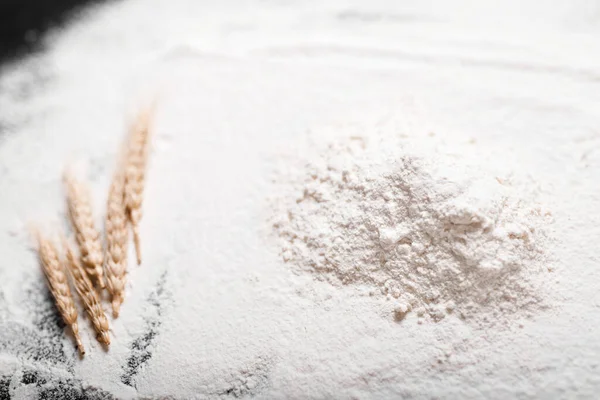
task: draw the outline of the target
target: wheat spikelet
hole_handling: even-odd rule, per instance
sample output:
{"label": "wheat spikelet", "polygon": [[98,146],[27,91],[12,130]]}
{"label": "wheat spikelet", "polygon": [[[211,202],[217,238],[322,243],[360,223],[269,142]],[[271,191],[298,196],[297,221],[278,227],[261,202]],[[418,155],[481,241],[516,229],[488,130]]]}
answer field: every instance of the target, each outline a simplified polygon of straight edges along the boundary
{"label": "wheat spikelet", "polygon": [[84,356],[85,352],[80,336],[77,321],[78,316],[67,278],[64,270],[64,266],[60,263],[59,255],[55,246],[51,241],[41,235],[39,231],[33,230],[37,240],[39,258],[44,271],[49,288],[56,302],[56,305],[65,323],[70,326],[72,331],[80,354]]}
{"label": "wheat spikelet", "polygon": [[109,328],[108,320],[100,303],[96,292],[90,280],[84,270],[79,259],[75,253],[67,239],[63,237],[63,242],[65,249],[69,270],[77,292],[80,298],[97,334],[97,339],[101,344],[110,345],[110,337],[108,332]]}
{"label": "wheat spikelet", "polygon": [[103,276],[103,259],[102,246],[99,233],[95,227],[92,210],[91,199],[88,188],[83,183],[78,181],[68,169],[64,174],[63,178],[67,191],[67,202],[69,215],[82,256],[82,260],[88,274],[96,279],[101,288],[105,287]]}
{"label": "wheat spikelet", "polygon": [[107,288],[112,298],[113,317],[118,317],[120,308],[124,298],[124,293],[126,280],[128,236],[127,217],[124,200],[124,188],[125,180],[122,162],[120,163],[115,174],[109,191],[109,195],[107,203],[107,214],[105,224],[107,248],[106,249],[105,263]]}
{"label": "wheat spikelet", "polygon": [[139,223],[142,217],[142,212],[141,208],[143,199],[143,195],[146,167],[149,149],[149,138],[150,122],[154,109],[154,105],[139,113],[133,126],[130,132],[128,145],[127,158],[125,169],[125,203],[129,220],[132,226],[136,254],[138,266],[141,262],[141,254],[139,234]]}

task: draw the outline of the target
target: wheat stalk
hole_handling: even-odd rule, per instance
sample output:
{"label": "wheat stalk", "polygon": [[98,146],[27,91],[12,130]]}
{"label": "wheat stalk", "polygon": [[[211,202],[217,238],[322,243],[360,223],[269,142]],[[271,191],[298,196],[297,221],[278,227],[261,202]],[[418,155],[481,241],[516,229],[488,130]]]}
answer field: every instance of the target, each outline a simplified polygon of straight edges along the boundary
{"label": "wheat stalk", "polygon": [[128,234],[127,221],[127,215],[124,200],[124,189],[125,179],[121,162],[118,167],[110,187],[107,205],[107,214],[105,224],[107,248],[106,249],[106,262],[105,266],[106,272],[107,287],[112,299],[113,316],[118,318],[120,307],[124,299],[124,294],[126,279]]}
{"label": "wheat stalk", "polygon": [[149,149],[149,140],[150,120],[154,111],[154,105],[139,113],[130,131],[125,172],[125,202],[128,218],[132,225],[135,248],[138,266],[141,262],[141,252],[139,234],[139,223],[142,217],[141,205],[142,206],[145,175]]}
{"label": "wheat stalk", "polygon": [[96,292],[92,283],[85,272],[81,264],[79,259],[67,239],[63,237],[63,243],[65,250],[70,273],[77,292],[80,298],[97,334],[97,339],[101,344],[110,345],[109,327],[108,320],[100,303]]}
{"label": "wheat stalk", "polygon": [[65,323],[71,327],[77,346],[79,353],[83,356],[85,352],[79,333],[77,321],[78,314],[74,302],[64,268],[60,261],[56,247],[51,241],[41,235],[39,231],[34,230],[38,245],[38,255],[45,274],[47,283],[52,294],[55,299],[56,305]]}
{"label": "wheat stalk", "polygon": [[66,170],[64,174],[63,178],[67,191],[67,202],[69,215],[82,256],[82,260],[88,274],[94,277],[99,284],[101,288],[105,287],[103,276],[103,259],[102,246],[99,233],[95,226],[93,217],[90,192],[86,185],[76,179],[70,170]]}

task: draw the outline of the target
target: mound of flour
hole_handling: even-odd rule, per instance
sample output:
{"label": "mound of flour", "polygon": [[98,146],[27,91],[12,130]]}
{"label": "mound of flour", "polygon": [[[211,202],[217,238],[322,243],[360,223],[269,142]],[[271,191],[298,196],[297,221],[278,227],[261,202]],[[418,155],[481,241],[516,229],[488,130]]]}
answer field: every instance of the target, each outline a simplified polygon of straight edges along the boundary
{"label": "mound of flour", "polygon": [[411,311],[422,317],[437,321],[452,313],[468,321],[494,320],[520,312],[530,312],[542,305],[536,276],[547,273],[544,228],[549,215],[531,203],[509,182],[466,162],[445,154],[438,147],[416,146],[413,141],[392,136],[366,134],[337,139],[323,146],[316,146],[278,181],[284,192],[275,202],[276,216],[273,226],[280,244],[283,259],[297,270],[310,273],[335,285],[359,285],[370,289],[370,295],[381,294],[392,301],[395,318],[401,320]]}

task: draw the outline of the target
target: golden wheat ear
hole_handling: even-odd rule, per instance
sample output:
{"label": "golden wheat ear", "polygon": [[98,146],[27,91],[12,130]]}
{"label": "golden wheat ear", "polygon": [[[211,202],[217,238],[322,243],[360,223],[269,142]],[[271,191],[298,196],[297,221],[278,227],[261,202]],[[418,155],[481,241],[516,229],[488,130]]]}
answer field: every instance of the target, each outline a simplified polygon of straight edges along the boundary
{"label": "golden wheat ear", "polygon": [[125,182],[125,177],[123,167],[124,161],[121,155],[109,191],[107,203],[107,214],[105,223],[106,239],[105,273],[108,290],[111,296],[111,301],[114,318],[118,317],[121,305],[123,301],[126,281],[127,265],[128,230],[127,225],[127,214],[124,200]]}
{"label": "golden wheat ear", "polygon": [[78,315],[65,271],[64,265],[62,264],[57,250],[53,242],[43,236],[38,228],[30,226],[29,229],[37,244],[37,250],[40,262],[44,272],[48,286],[55,300],[58,309],[66,325],[70,327],[76,342],[77,348],[81,356],[85,355],[85,350],[80,337],[77,321]]}
{"label": "golden wheat ear", "polygon": [[110,337],[108,333],[109,327],[108,320],[101,305],[97,294],[92,283],[86,274],[77,255],[75,253],[68,239],[63,236],[63,245],[65,249],[68,267],[73,282],[80,298],[96,332],[98,341],[106,346],[110,345]]}
{"label": "golden wheat ear", "polygon": [[150,106],[140,111],[130,129],[127,143],[127,156],[125,166],[125,202],[128,219],[132,226],[133,235],[137,261],[138,265],[141,264],[141,247],[139,233],[139,224],[142,217],[142,212],[143,194],[145,183],[145,177],[149,152],[150,132],[153,118],[156,106],[156,100]]}
{"label": "golden wheat ear", "polygon": [[67,168],[63,175],[63,181],[66,189],[67,199],[68,213],[82,257],[83,264],[87,273],[94,278],[102,289],[105,287],[103,272],[103,256],[102,245],[99,232],[95,226],[90,192],[86,184],[76,179],[72,169]]}

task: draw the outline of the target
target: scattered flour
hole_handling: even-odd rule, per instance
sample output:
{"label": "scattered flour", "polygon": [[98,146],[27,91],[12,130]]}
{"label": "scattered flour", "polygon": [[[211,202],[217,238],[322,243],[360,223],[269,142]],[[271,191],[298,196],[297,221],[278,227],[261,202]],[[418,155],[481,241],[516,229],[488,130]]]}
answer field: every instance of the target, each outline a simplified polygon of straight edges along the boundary
{"label": "scattered flour", "polygon": [[[600,262],[598,253],[600,210],[600,46],[597,14],[587,1],[398,2],[394,0],[310,2],[274,1],[209,3],[187,0],[128,0],[105,3],[44,40],[45,50],[1,69],[0,81],[0,265],[0,398],[27,399],[320,399],[595,399],[600,389]],[[74,157],[87,163],[100,219],[127,111],[147,102],[148,93],[161,95],[141,230],[145,242],[143,268],[131,268],[126,308],[110,325],[115,341],[108,352],[97,346],[92,329],[81,329],[88,354],[80,360],[49,295],[34,253],[28,250],[25,222],[52,220],[65,207],[60,178],[64,164]],[[395,104],[413,101],[432,123],[428,130],[404,129],[381,134],[377,125],[335,126],[332,133],[357,139],[329,140],[319,128],[316,144],[282,163],[278,183],[273,187],[266,174],[273,166],[266,156],[303,141],[306,130],[332,120],[346,121],[364,113],[415,115]],[[278,249],[268,245],[263,229],[272,234],[265,212],[265,196],[275,196]],[[531,213],[537,200],[549,206],[556,221],[547,228],[545,212]],[[494,313],[506,325],[489,325]],[[556,272],[546,273],[548,253]]]}
{"label": "scattered flour", "polygon": [[[396,135],[371,133],[366,127],[364,133],[334,140],[320,149],[320,153],[300,162],[299,167],[280,179],[286,193],[276,202],[278,213],[273,226],[280,241],[283,260],[300,270],[309,272],[336,285],[367,285],[393,300],[395,319],[400,320],[411,311],[438,322],[451,312],[466,320],[494,320],[522,311],[531,311],[543,305],[534,276],[548,271],[544,228],[549,215],[519,195],[509,183],[478,167],[457,163],[452,157],[437,150]],[[418,140],[436,142],[432,138],[426,137]]]}

